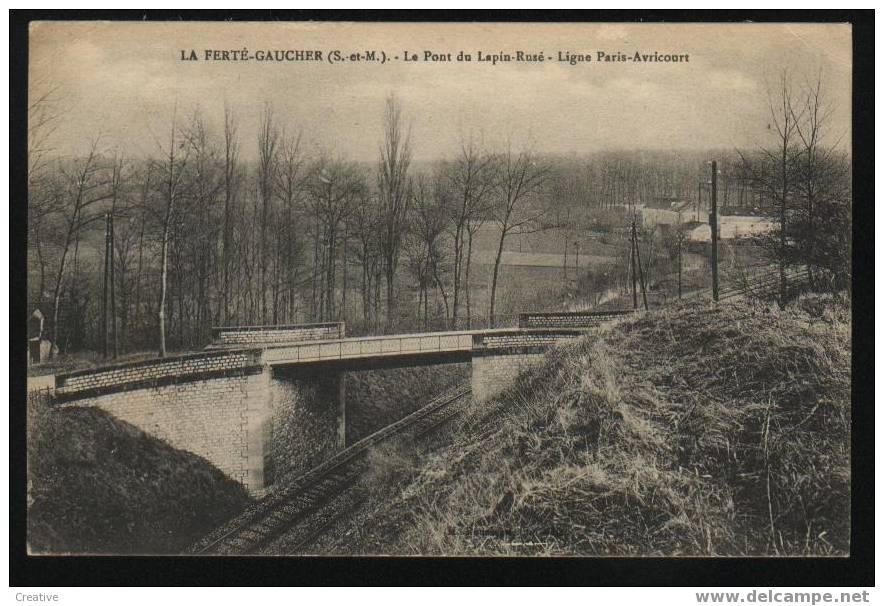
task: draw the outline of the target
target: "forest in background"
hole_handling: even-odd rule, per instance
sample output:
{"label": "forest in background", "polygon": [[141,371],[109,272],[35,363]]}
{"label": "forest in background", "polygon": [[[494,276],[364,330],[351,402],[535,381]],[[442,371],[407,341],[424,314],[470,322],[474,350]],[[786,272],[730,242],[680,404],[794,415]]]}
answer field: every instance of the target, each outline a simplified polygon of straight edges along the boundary
{"label": "forest in background", "polygon": [[[598,289],[626,283],[631,272],[625,234],[636,207],[679,201],[708,202],[709,159],[718,158],[718,207],[770,214],[781,227],[758,241],[772,264],[810,266],[812,280],[836,289],[850,283],[850,160],[837,133],[828,133],[827,119],[833,109],[826,105],[821,81],[796,85],[786,72],[770,98],[770,137],[755,149],[699,152],[613,151],[565,157],[540,154],[528,139],[490,145],[477,135],[464,138],[457,154],[426,164],[412,160],[413,134],[406,108],[392,95],[386,101],[376,163],[359,163],[326,150],[307,148],[297,124],[281,123],[266,103],[257,140],[242,139],[234,110],[212,117],[197,109],[176,108],[151,157],[133,157],[100,136],[90,139],[87,152],[77,157],[58,157],[52,153],[53,126],[59,119],[59,91],[52,90],[29,100],[28,285],[29,311],[40,307],[47,319],[45,334],[64,352],[102,349],[107,331],[119,352],[192,350],[208,343],[212,326],[271,324],[343,320],[351,333],[466,326],[530,308],[561,306],[560,293],[532,291],[530,284],[507,284],[502,295],[503,258],[514,238],[539,233],[566,246],[578,234],[591,233],[613,246],[606,254],[627,260],[604,283],[582,280]],[[105,271],[107,217],[113,217],[112,271]],[[673,257],[671,242],[647,250],[646,262]],[[478,249],[489,251],[486,272],[476,268]],[[106,291],[114,291],[113,308],[105,308]]]}

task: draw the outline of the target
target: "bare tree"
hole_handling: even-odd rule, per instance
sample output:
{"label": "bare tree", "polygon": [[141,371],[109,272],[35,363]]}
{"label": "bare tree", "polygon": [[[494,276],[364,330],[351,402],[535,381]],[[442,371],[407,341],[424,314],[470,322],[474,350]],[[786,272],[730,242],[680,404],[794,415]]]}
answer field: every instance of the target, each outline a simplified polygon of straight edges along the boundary
{"label": "bare tree", "polygon": [[274,185],[273,179],[275,168],[278,138],[279,134],[273,123],[273,112],[271,107],[267,104],[263,115],[258,143],[259,150],[258,165],[258,190],[261,206],[261,214],[259,228],[260,295],[261,323],[267,323],[267,299],[266,295],[268,256],[268,242],[267,233],[270,220]]}
{"label": "bare tree", "polygon": [[120,320],[120,340],[124,352],[129,348],[130,323],[132,315],[132,294],[134,290],[132,282],[133,265],[135,258],[140,226],[143,222],[128,207],[117,213],[117,218],[124,219],[115,223],[115,252],[114,259],[116,266],[117,290],[120,294],[119,316]]}
{"label": "bare tree", "polygon": [[472,252],[472,235],[476,225],[481,223],[488,208],[489,195],[493,183],[491,171],[493,157],[481,151],[471,137],[468,142],[461,144],[461,152],[457,159],[446,166],[446,173],[453,199],[450,209],[449,218],[453,239],[454,256],[453,263],[453,284],[452,325],[456,327],[462,301],[463,281],[469,291],[469,269]]}
{"label": "bare tree", "polygon": [[807,264],[811,285],[815,285],[817,278],[815,269],[827,267],[835,273],[840,273],[830,261],[846,255],[841,246],[833,246],[832,233],[840,230],[830,221],[837,220],[841,212],[836,208],[842,200],[849,200],[849,172],[848,163],[842,162],[838,152],[840,138],[831,145],[823,144],[834,108],[827,104],[823,92],[822,75],[819,71],[815,82],[806,84],[803,104],[797,112],[792,107],[792,115],[800,142],[801,151],[797,163],[796,191],[804,202],[803,208],[798,206],[789,235],[795,243],[799,259]]}
{"label": "bare tree", "polygon": [[280,266],[277,273],[280,278],[284,277],[284,284],[288,306],[287,312],[290,320],[295,316],[296,296],[295,289],[300,273],[299,257],[301,253],[301,229],[296,213],[301,202],[304,176],[304,156],[301,149],[301,133],[294,137],[286,137],[283,132],[275,174],[275,187],[281,206],[282,214],[279,231],[277,256]]}
{"label": "bare tree", "polygon": [[440,269],[442,252],[441,245],[447,222],[446,196],[441,188],[441,179],[437,176],[417,175],[411,188],[412,206],[414,216],[409,229],[411,243],[410,250],[410,268],[417,281],[419,290],[418,305],[418,318],[421,312],[421,304],[424,317],[424,328],[429,330],[429,297],[430,287],[435,285],[444,299],[446,316],[448,316],[448,302],[444,284],[440,278]]}
{"label": "bare tree", "polygon": [[362,317],[367,327],[376,324],[378,311],[374,303],[375,297],[375,281],[381,274],[381,257],[379,239],[379,216],[377,196],[372,194],[366,189],[361,189],[360,194],[361,198],[355,206],[353,211],[351,231],[354,237],[355,249],[355,259],[361,269],[361,283]]}
{"label": "bare tree", "polygon": [[59,89],[50,87],[44,80],[31,83],[28,104],[28,144],[27,148],[28,162],[28,243],[35,251],[40,271],[36,301],[37,305],[42,304],[46,293],[47,260],[44,247],[46,221],[50,216],[59,212],[64,205],[64,197],[59,194],[59,187],[54,187],[45,173],[47,155],[50,151],[50,140],[57,124],[57,114],[56,101]]}
{"label": "bare tree", "polygon": [[489,322],[493,325],[495,314],[495,308],[499,271],[506,238],[515,230],[534,225],[544,213],[543,209],[532,208],[528,205],[541,191],[548,173],[548,167],[539,161],[537,157],[528,150],[524,150],[514,153],[509,143],[505,152],[499,155],[494,165],[495,172],[492,215],[499,231],[499,236],[492,276],[489,310]]}
{"label": "bare tree", "polygon": [[[215,264],[216,244],[218,240],[219,224],[217,218],[216,203],[224,182],[218,149],[208,124],[201,113],[196,111],[183,135],[189,150],[189,162],[187,174],[187,203],[179,223],[184,226],[187,236],[184,240],[186,259],[190,279],[186,280],[192,305],[191,330],[189,345],[203,342],[209,337],[212,317],[210,294]],[[176,275],[179,283],[183,285],[185,276]]]}
{"label": "bare tree", "polygon": [[98,162],[98,147],[100,138],[96,137],[91,143],[85,158],[75,164],[70,174],[62,169],[65,179],[64,229],[65,233],[60,260],[58,265],[53,293],[53,316],[51,341],[57,345],[59,332],[59,313],[61,294],[66,274],[68,257],[72,245],[79,245],[80,231],[94,220],[101,218],[100,214],[89,212],[97,203],[107,199],[108,194],[104,182],[101,177]]}
{"label": "bare tree", "polygon": [[223,178],[224,204],[222,232],[222,298],[223,320],[224,324],[229,324],[231,316],[230,304],[231,292],[231,269],[233,250],[233,238],[234,218],[233,207],[236,202],[240,178],[238,164],[238,147],[237,126],[235,118],[230,110],[225,105],[224,116],[224,155]]}
{"label": "bare tree", "polygon": [[166,309],[170,236],[176,211],[182,195],[182,184],[191,148],[179,137],[176,106],[173,112],[169,134],[168,144],[163,158],[155,161],[156,170],[161,176],[160,183],[162,203],[160,252],[160,292],[157,315],[158,319],[159,357],[166,357],[166,328],[165,315]]}
{"label": "bare tree", "polygon": [[51,151],[50,140],[57,126],[58,116],[57,102],[60,89],[56,86],[49,86],[47,82],[41,80],[31,84],[29,92],[28,110],[28,144],[27,148],[28,162],[28,179],[29,183],[39,174],[44,167],[47,155]]}
{"label": "bare tree", "polygon": [[401,107],[395,97],[391,96],[386,101],[384,128],[384,141],[381,147],[378,172],[379,206],[381,222],[380,246],[386,282],[387,316],[388,326],[392,321],[396,313],[394,285],[409,202],[408,187],[408,170],[411,162],[410,133],[403,128]]}
{"label": "bare tree", "polygon": [[318,258],[324,268],[319,303],[319,321],[337,318],[335,302],[338,243],[340,232],[345,222],[351,215],[355,206],[362,198],[362,191],[365,186],[363,177],[355,166],[342,160],[322,157],[314,166],[305,184],[308,191],[308,203],[311,211],[318,220],[318,226],[321,231],[321,253]]}
{"label": "bare tree", "polygon": [[787,207],[795,189],[795,168],[799,155],[796,145],[798,123],[803,119],[805,108],[801,108],[796,112],[791,80],[788,71],[784,70],[780,74],[776,92],[768,90],[768,103],[771,122],[767,128],[772,132],[775,143],[769,147],[760,147],[760,160],[754,163],[751,158],[741,154],[744,166],[755,185],[768,192],[777,203],[779,208],[779,240],[776,256],[778,261],[780,274],[780,287],[779,306],[785,306],[787,290],[786,272],[787,254]]}

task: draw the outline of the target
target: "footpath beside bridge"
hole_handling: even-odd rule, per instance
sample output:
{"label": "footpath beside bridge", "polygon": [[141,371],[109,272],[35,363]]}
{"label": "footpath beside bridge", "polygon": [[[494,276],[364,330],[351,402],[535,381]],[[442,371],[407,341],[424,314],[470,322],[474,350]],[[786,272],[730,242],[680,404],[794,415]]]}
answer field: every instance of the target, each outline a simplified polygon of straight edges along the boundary
{"label": "footpath beside bridge", "polygon": [[475,402],[487,401],[506,387],[523,368],[536,362],[548,348],[624,312],[579,313],[521,314],[519,328],[490,329],[352,338],[344,338],[344,323],[280,326],[216,328],[215,341],[205,352],[81,371],[56,376],[55,398],[58,405],[97,406],[178,448],[203,456],[232,478],[244,484],[252,493],[261,493],[279,477],[311,468],[344,447],[347,421],[346,378],[347,371],[470,362],[472,391]]}

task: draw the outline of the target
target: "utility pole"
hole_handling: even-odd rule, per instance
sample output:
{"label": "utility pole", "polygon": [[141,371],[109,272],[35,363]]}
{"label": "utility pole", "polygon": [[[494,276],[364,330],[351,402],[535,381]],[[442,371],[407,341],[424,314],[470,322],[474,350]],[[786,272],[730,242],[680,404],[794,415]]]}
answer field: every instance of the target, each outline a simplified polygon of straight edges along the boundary
{"label": "utility pole", "polygon": [[342,253],[343,253],[343,274],[342,295],[341,310],[339,314],[340,318],[345,322],[347,322],[347,299],[348,277],[348,259],[347,259],[349,232],[349,221],[345,221],[344,226],[344,241]]}
{"label": "utility pole", "polygon": [[711,251],[713,300],[717,302],[719,300],[718,281],[718,232],[717,209],[717,163],[714,159],[711,164],[712,168],[711,193],[709,220],[711,231]]}
{"label": "utility pole", "polygon": [[632,284],[633,306],[634,311],[638,307],[637,298],[636,267],[636,233],[635,218],[634,215],[631,227],[631,234],[630,238],[631,244],[631,272]]}
{"label": "utility pole", "polygon": [[110,214],[105,214],[106,222],[105,247],[102,299],[102,331],[103,357],[107,359],[109,352],[109,343],[108,326],[107,322],[108,316],[107,304],[108,296],[109,262],[110,240]]}
{"label": "utility pole", "polygon": [[637,237],[634,240],[634,246],[636,253],[637,265],[639,274],[638,275],[642,293],[643,304],[645,311],[648,311],[648,306],[646,294],[646,287],[640,252],[638,248]]}
{"label": "utility pole", "polygon": [[576,278],[579,282],[579,241],[575,241],[576,255],[575,264],[575,268]]}
{"label": "utility pole", "polygon": [[678,252],[678,298],[681,299],[682,297],[682,252],[683,238],[683,234],[680,229],[677,236]]}
{"label": "utility pole", "polygon": [[567,236],[564,240],[563,265],[563,273],[562,278],[563,284],[563,288],[565,288],[567,284]]}
{"label": "utility pole", "polygon": [[114,218],[112,214],[109,217],[109,255],[110,259],[109,263],[110,269],[110,309],[111,331],[113,347],[113,358],[116,359],[119,353],[119,348],[117,334],[116,309],[115,298],[115,270],[114,229]]}

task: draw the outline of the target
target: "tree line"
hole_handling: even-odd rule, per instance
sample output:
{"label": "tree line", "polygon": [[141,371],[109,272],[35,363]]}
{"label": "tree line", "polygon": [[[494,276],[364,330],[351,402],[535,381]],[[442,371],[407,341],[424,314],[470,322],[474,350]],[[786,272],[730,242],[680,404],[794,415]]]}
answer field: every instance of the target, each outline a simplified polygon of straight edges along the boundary
{"label": "tree line", "polygon": [[[473,238],[482,224],[499,223],[501,243],[514,229],[534,223],[544,212],[549,164],[528,148],[486,149],[472,140],[465,141],[457,155],[419,171],[412,164],[412,135],[399,102],[392,96],[386,102],[376,165],[361,164],[326,151],[309,153],[299,130],[279,121],[267,103],[255,142],[242,140],[236,115],[227,108],[217,129],[199,109],[185,116],[176,110],[152,157],[128,159],[120,150],[107,150],[99,136],[90,142],[88,152],[73,158],[52,157],[43,151],[47,106],[36,100],[30,125],[28,240],[31,306],[48,310],[48,337],[66,351],[95,347],[104,330],[100,317],[101,230],[108,214],[114,221],[113,264],[118,300],[114,319],[125,349],[188,349],[204,345],[211,337],[211,326],[269,324],[353,319],[376,331],[391,328],[404,316],[421,318],[429,326],[431,294],[441,299],[448,325],[455,326],[472,314],[469,291]],[[246,145],[255,145],[254,160],[244,160]],[[410,282],[405,294],[399,291],[402,279]]]}
{"label": "tree line", "polygon": [[[174,111],[150,156],[129,156],[96,136],[81,155],[64,158],[52,152],[52,137],[59,117],[52,89],[29,104],[28,199],[29,304],[47,316],[48,336],[63,351],[98,350],[107,328],[102,319],[103,228],[108,214],[114,219],[113,271],[117,301],[112,319],[124,351],[194,349],[210,342],[212,326],[272,324],[345,320],[351,333],[427,328],[459,328],[481,319],[492,324],[499,313],[502,258],[508,238],[546,229],[564,230],[567,240],[579,229],[615,233],[627,227],[626,209],[660,200],[694,200],[703,201],[708,152],[602,152],[579,157],[556,157],[539,153],[528,142],[485,145],[473,136],[464,137],[456,153],[429,164],[413,162],[413,133],[399,100],[391,96],[386,101],[375,163],[359,163],[329,151],[308,149],[299,127],[279,119],[270,104],[265,104],[256,136],[244,140],[236,113],[228,108],[213,120],[200,111]],[[850,161],[828,131],[831,109],[826,105],[820,80],[795,89],[787,73],[770,99],[772,145],[720,153],[719,205],[773,207],[780,228],[762,241],[773,263],[809,265],[815,281],[843,287],[850,280]],[[493,226],[493,257],[481,310],[474,299],[476,242],[482,229]]]}

